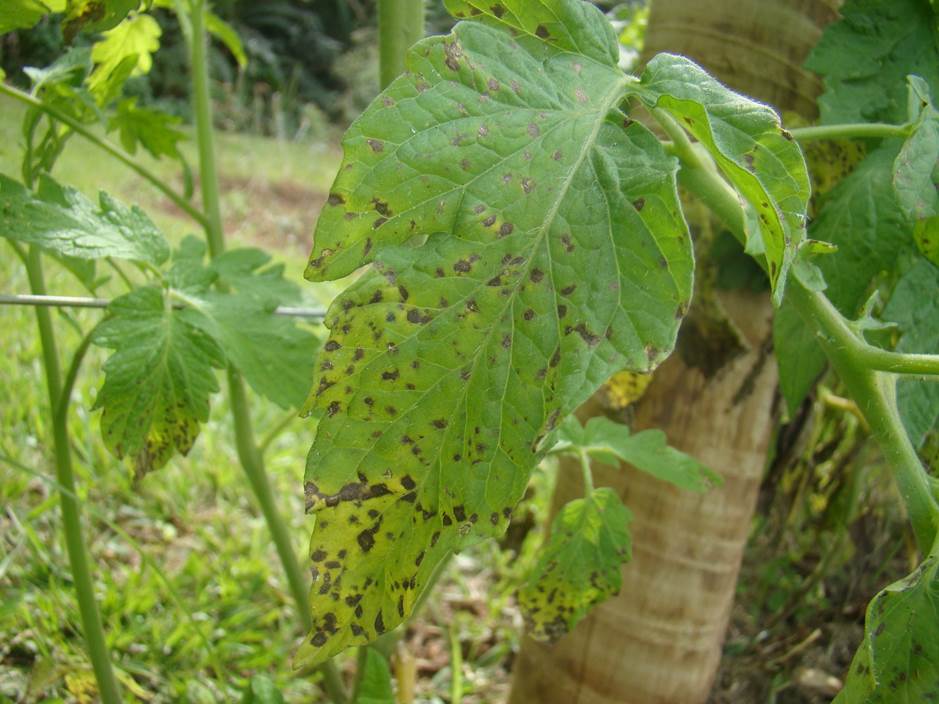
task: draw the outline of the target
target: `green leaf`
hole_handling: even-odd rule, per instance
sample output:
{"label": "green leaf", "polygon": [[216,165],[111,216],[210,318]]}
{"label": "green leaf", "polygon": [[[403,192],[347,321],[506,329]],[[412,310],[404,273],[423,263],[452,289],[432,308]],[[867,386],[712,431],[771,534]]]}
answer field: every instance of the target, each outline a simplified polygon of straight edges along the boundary
{"label": "green leaf", "polygon": [[777,303],[781,301],[786,276],[798,246],[804,238],[806,209],[810,193],[810,183],[804,158],[800,148],[780,126],[779,116],[770,108],[732,92],[687,58],[661,53],[651,60],[641,78],[640,96],[647,105],[667,111],[706,148],[729,181],[754,208],[756,226],[747,233],[747,251],[756,254],[764,254]]}
{"label": "green leaf", "polygon": [[108,124],[108,132],[119,131],[121,143],[130,154],[135,154],[138,144],[157,159],[164,156],[178,159],[182,158],[178,148],[178,143],[186,139],[186,135],[174,127],[181,122],[180,118],[155,109],[138,107],[136,97],[123,100],[118,104],[116,112]]}
{"label": "green leaf", "polygon": [[386,659],[377,651],[369,647],[366,651],[364,666],[358,685],[358,695],[354,704],[395,704],[395,699],[393,691],[390,671]]}
{"label": "green leaf", "polygon": [[576,418],[570,417],[563,426],[558,438],[586,451],[592,457],[615,466],[621,460],[638,469],[687,491],[703,492],[722,483],[721,477],[692,457],[668,445],[666,436],[662,431],[655,429],[646,430],[633,434],[628,427],[604,417],[591,418],[579,433],[573,426],[580,426]]}
{"label": "green leaf", "polygon": [[[278,304],[296,302],[300,296],[297,287],[283,278],[283,266],[267,266],[270,256],[256,249],[231,250],[206,267],[203,263],[204,246],[194,238],[189,240],[170,276],[171,285],[179,289],[180,296],[191,308],[184,313],[189,323],[210,335],[220,346],[229,360],[243,375],[254,390],[284,408],[300,407],[311,382],[317,342],[315,336],[292,319],[272,314]],[[222,292],[210,286],[218,280],[230,291]]]}
{"label": "green leaf", "polygon": [[61,186],[47,176],[41,177],[38,192],[34,195],[18,182],[0,175],[0,236],[16,241],[36,245],[61,254],[84,259],[111,257],[159,265],[169,257],[169,247],[164,237],[143,211],[135,206],[129,208],[102,191],[97,206],[75,189]]}
{"label": "green leaf", "polygon": [[902,147],[894,164],[893,182],[899,204],[907,216],[916,221],[914,237],[922,253],[939,265],[939,259],[936,255],[939,250],[939,113],[932,103],[929,87],[919,76],[908,76],[911,118],[916,127]]}
{"label": "green leaf", "polygon": [[[902,335],[896,349],[901,352],[939,354],[939,268],[918,256],[900,278],[882,315],[883,319],[897,324]],[[927,434],[939,421],[939,384],[926,382],[920,379],[902,379],[898,381],[897,400],[903,422],[915,447],[921,447]]]}
{"label": "green leaf", "polygon": [[599,9],[589,3],[575,0],[503,0],[496,2],[490,0],[445,0],[446,7],[456,18],[481,20],[501,28],[536,39],[538,44],[542,43],[566,51],[588,57],[599,63],[615,67],[619,59],[619,48],[615,31]]}
{"label": "green leaf", "polygon": [[158,49],[161,32],[160,26],[154,18],[146,14],[137,14],[129,17],[112,29],[104,33],[104,38],[93,45],[91,57],[96,67],[87,80],[89,91],[95,95],[100,105],[105,105],[117,96],[127,78],[148,73],[152,65],[152,54]]}
{"label": "green leaf", "polygon": [[186,454],[194,443],[202,423],[208,419],[210,395],[219,389],[213,369],[224,367],[224,356],[215,341],[186,319],[185,312],[172,306],[161,288],[147,285],[112,301],[107,318],[95,330],[95,344],[115,351],[104,364],[105,379],[94,408],[102,409],[101,426],[106,446],[119,457],[133,457],[138,477],[163,466],[176,452]]}
{"label": "green leaf", "polygon": [[48,0],[44,2],[37,0],[4,0],[3,5],[0,9],[0,35],[18,29],[28,29],[36,24],[47,14],[53,12],[61,12],[65,7],[65,0]]}
{"label": "green leaf", "polygon": [[868,606],[864,639],[852,663],[843,690],[835,700],[835,704],[891,704],[935,701],[939,696],[939,641],[936,637],[936,625],[939,621],[939,560],[932,554],[912,574],[882,590]]}
{"label": "green leaf", "polygon": [[615,112],[627,86],[623,74],[607,63],[525,39],[486,24],[462,22],[449,36],[426,39],[409,52],[409,73],[395,81],[351,127],[344,140],[345,159],[317,227],[308,278],[336,279],[375,262],[332,306],[325,321],[331,332],[320,359],[309,407],[321,416],[304,479],[309,510],[318,515],[310,550],[319,576],[311,592],[315,627],[300,657],[319,662],[348,646],[366,641],[404,621],[441,558],[473,541],[502,532],[536,462],[551,446],[545,440],[559,422],[618,370],[648,371],[668,354],[691,293],[692,252],[676,194],[676,162],[641,124],[623,127]]}
{"label": "green leaf", "polygon": [[883,271],[892,271],[901,253],[912,249],[912,223],[898,204],[892,182],[893,166],[900,146],[894,139],[884,144],[871,153],[855,170],[838,184],[822,201],[819,213],[809,230],[809,237],[835,244],[838,248],[838,255],[819,258],[816,262],[823,273],[828,286],[826,294],[845,316],[853,319],[867,297],[872,281]]}
{"label": "green leaf", "polygon": [[776,311],[773,322],[773,344],[779,372],[779,387],[785,401],[790,419],[795,417],[802,403],[812,390],[827,365],[827,357],[815,337],[813,330],[806,325],[796,307],[787,298]]}
{"label": "green leaf", "polygon": [[246,54],[240,37],[235,29],[217,15],[211,12],[207,12],[205,22],[207,31],[218,39],[232,54],[240,68],[245,68],[248,62]]}
{"label": "green leaf", "polygon": [[614,491],[608,488],[600,488],[592,491],[587,497],[568,502],[554,519],[550,536],[532,572],[519,592],[519,601],[531,636],[538,640],[555,640],[569,631],[597,604],[618,593],[622,584],[621,565],[631,559],[631,545],[629,527],[632,516]]}
{"label": "green leaf", "polygon": [[927,0],[849,0],[840,7],[841,19],[829,25],[804,65],[823,77],[825,90],[819,101],[822,124],[884,121],[902,124],[907,118],[907,107],[905,81],[907,74],[918,74],[935,90],[939,89],[939,54],[936,49],[936,22]]}
{"label": "green leaf", "polygon": [[125,19],[130,13],[138,8],[141,0],[68,0],[66,13],[63,22],[63,33],[68,43],[80,32],[97,33],[112,29]]}
{"label": "green leaf", "polygon": [[268,677],[261,675],[255,675],[251,680],[241,700],[241,704],[284,704],[285,701],[282,695],[275,685]]}

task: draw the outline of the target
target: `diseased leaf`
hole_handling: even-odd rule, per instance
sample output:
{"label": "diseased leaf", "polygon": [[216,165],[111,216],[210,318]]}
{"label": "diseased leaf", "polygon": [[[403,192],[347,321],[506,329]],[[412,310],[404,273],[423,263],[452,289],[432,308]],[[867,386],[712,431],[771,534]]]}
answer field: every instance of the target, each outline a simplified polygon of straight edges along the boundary
{"label": "diseased leaf", "polygon": [[141,0],[68,0],[66,13],[63,19],[63,31],[66,41],[70,43],[78,32],[97,33],[112,29],[127,17],[130,13],[138,8]]}
{"label": "diseased leaf", "polygon": [[920,75],[935,91],[939,89],[939,54],[936,49],[936,21],[927,0],[847,0],[840,9],[841,19],[829,25],[804,65],[824,77],[825,92],[819,99],[822,124],[884,121],[899,124],[907,119],[905,79],[908,74]]}
{"label": "diseased leaf", "polygon": [[378,651],[368,647],[365,656],[364,667],[358,685],[358,694],[355,704],[396,704],[391,679],[391,673],[386,660]]}
{"label": "diseased leaf", "polygon": [[842,691],[835,700],[835,704],[888,704],[936,701],[939,697],[939,642],[934,628],[939,620],[939,565],[936,555],[928,556],[914,573],[882,590],[870,603],[867,610],[864,639],[854,658]]}
{"label": "diseased leaf", "polygon": [[845,316],[854,318],[867,297],[872,281],[880,272],[893,270],[899,256],[912,248],[912,223],[897,203],[891,177],[900,145],[893,139],[877,148],[848,176],[832,190],[822,202],[819,213],[809,229],[809,237],[835,244],[839,248],[836,256],[822,257],[816,261],[828,285],[826,294]]}
{"label": "diseased leaf", "polygon": [[159,47],[159,40],[162,32],[156,20],[149,15],[141,13],[129,17],[112,29],[105,32],[103,38],[94,44],[91,54],[95,67],[87,82],[90,92],[95,95],[100,105],[106,105],[118,95],[124,83],[129,77],[148,73],[152,65],[152,55]]}
{"label": "diseased leaf", "polygon": [[27,29],[35,25],[47,14],[51,12],[61,12],[65,7],[65,0],[48,0],[44,2],[40,0],[4,0],[0,10],[0,35],[18,29]]}
{"label": "diseased leaf", "polygon": [[619,49],[616,33],[601,11],[590,3],[567,0],[502,0],[498,2],[491,0],[445,0],[446,7],[456,18],[482,20],[499,27],[537,39],[537,44],[546,44],[559,49],[588,57],[599,63],[615,67],[619,59]]}
{"label": "diseased leaf", "polygon": [[0,236],[16,241],[36,245],[57,253],[77,258],[92,259],[111,257],[159,265],[169,257],[169,246],[162,234],[141,209],[134,206],[128,208],[103,192],[99,196],[99,203],[95,205],[75,189],[61,186],[47,176],[41,177],[38,193],[34,195],[18,182],[0,175]]}
{"label": "diseased leaf", "polygon": [[538,561],[519,593],[519,601],[531,636],[538,640],[555,640],[569,631],[597,604],[618,593],[622,584],[621,565],[631,559],[631,540],[628,526],[633,517],[614,491],[608,488],[600,488],[592,491],[587,497],[568,502],[554,519],[549,539],[542,550]]}
{"label": "diseased leaf", "polygon": [[154,109],[137,107],[137,98],[129,98],[120,102],[115,113],[108,122],[108,132],[119,131],[120,139],[125,151],[135,155],[138,144],[157,159],[163,156],[182,159],[177,144],[186,139],[186,135],[175,127],[182,121],[177,117]]}
{"label": "diseased leaf", "polygon": [[[918,256],[900,278],[882,315],[884,320],[895,322],[901,331],[901,337],[896,349],[901,352],[939,354],[939,268]],[[915,378],[902,378],[898,380],[897,400],[903,422],[914,446],[921,447],[928,432],[939,423],[939,384],[926,382]]]}
{"label": "diseased leaf", "polygon": [[564,444],[555,447],[555,452],[568,442],[575,449],[582,449],[590,456],[608,464],[617,465],[621,460],[640,470],[685,490],[703,492],[722,483],[721,477],[692,457],[668,445],[666,436],[662,431],[655,429],[644,430],[633,434],[627,426],[601,416],[591,418],[583,428],[575,417],[568,418],[562,426],[558,438]]}
{"label": "diseased leaf", "polygon": [[208,419],[210,395],[219,389],[213,369],[224,367],[224,356],[214,340],[187,320],[183,312],[169,304],[162,288],[147,285],[115,299],[109,306],[109,315],[95,330],[95,344],[115,351],[104,364],[105,380],[96,400],[95,409],[102,409],[101,426],[106,446],[119,457],[132,457],[139,477],[162,466],[177,452],[185,455],[192,446],[203,423]]}
{"label": "diseased leaf", "polygon": [[770,108],[732,92],[687,58],[661,53],[651,60],[641,78],[640,96],[647,105],[667,111],[707,149],[725,176],[753,207],[757,226],[747,233],[747,249],[749,253],[765,255],[776,302],[781,302],[785,279],[796,250],[804,238],[806,209],[810,193],[809,177],[802,152],[780,125],[779,116]]}
{"label": "diseased leaf", "polygon": [[[344,139],[345,159],[318,225],[307,277],[318,280],[340,278],[371,262],[376,264],[334,302],[325,320],[331,334],[320,358],[309,407],[321,416],[304,477],[308,509],[318,515],[310,550],[317,578],[311,591],[315,628],[299,657],[319,662],[348,646],[368,641],[405,620],[441,558],[473,541],[502,532],[536,462],[550,446],[545,436],[608,378],[619,370],[648,371],[668,354],[691,293],[692,253],[676,195],[675,162],[647,129],[612,118],[628,84],[616,67],[484,24],[463,22],[448,36],[423,40],[408,55],[409,73],[395,81],[352,126]],[[584,28],[571,25],[566,30],[576,37]]]}
{"label": "diseased leaf", "polygon": [[[191,307],[183,313],[189,323],[210,335],[220,346],[228,359],[243,375],[254,390],[284,408],[300,407],[313,377],[313,365],[317,344],[315,336],[292,319],[272,314],[278,304],[296,302],[300,296],[297,287],[284,279],[282,265],[267,266],[271,257],[257,249],[231,250],[207,265],[203,263],[204,245],[191,237],[186,243],[170,279]],[[230,290],[223,292],[211,287],[217,280]]]}

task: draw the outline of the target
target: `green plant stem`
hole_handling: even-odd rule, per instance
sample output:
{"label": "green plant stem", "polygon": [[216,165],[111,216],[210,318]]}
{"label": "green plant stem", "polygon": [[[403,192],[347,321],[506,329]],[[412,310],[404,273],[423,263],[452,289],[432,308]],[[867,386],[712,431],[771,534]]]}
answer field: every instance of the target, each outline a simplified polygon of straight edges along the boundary
{"label": "green plant stem", "polygon": [[582,468],[584,487],[584,496],[590,496],[594,490],[593,478],[590,458],[588,452],[582,448],[579,448],[577,455]]}
{"label": "green plant stem", "polygon": [[939,524],[939,505],[933,493],[928,476],[902,424],[896,402],[896,378],[868,366],[863,352],[867,346],[847,324],[844,319],[824,295],[805,286],[794,276],[790,281],[788,294],[803,318],[813,329],[826,355],[869,425],[889,464],[893,467],[896,480],[906,505],[920,549],[926,554],[934,542]]}
{"label": "green plant stem", "polygon": [[789,133],[799,142],[827,139],[829,140],[855,138],[882,138],[899,137],[904,138],[910,135],[914,128],[911,124],[898,125],[882,123],[850,123],[848,124],[841,124],[795,128],[789,129]]}
{"label": "green plant stem", "polygon": [[[287,525],[277,509],[262,457],[255,439],[244,381],[238,371],[229,366],[227,376],[233,418],[236,447],[240,462],[264,516],[285,572],[291,594],[296,604],[298,615],[306,631],[312,630],[313,624],[308,601],[308,586],[292,546]],[[190,42],[193,101],[199,157],[202,198],[206,221],[205,228],[209,252],[212,258],[220,256],[225,250],[224,232],[222,226],[218,174],[215,156],[215,145],[207,54],[207,37],[205,27],[205,0],[193,0],[190,18],[191,24]],[[344,704],[348,699],[339,673],[333,662],[329,661],[319,668],[327,695],[337,704]]]}
{"label": "green plant stem", "polygon": [[[795,276],[790,276],[787,288],[788,295],[807,324],[811,326],[830,361],[869,425],[872,433],[892,468],[909,514],[920,549],[925,553],[933,545],[939,526],[939,507],[928,477],[903,427],[896,404],[896,377],[881,370],[888,365],[891,372],[923,374],[935,373],[935,358],[925,355],[905,355],[879,350],[863,340],[823,294],[806,286]],[[713,169],[697,167],[681,169],[680,182],[703,200],[741,242],[745,242],[743,207],[739,198]]]}
{"label": "green plant stem", "polygon": [[[121,700],[120,690],[113,672],[102,624],[95,599],[91,571],[82,532],[80,508],[76,495],[67,424],[67,398],[63,393],[63,386],[55,338],[49,309],[36,308],[36,314],[40,337],[50,410],[52,418],[56,476],[57,483],[65,490],[59,492],[64,534],[87,650],[95,675],[101,700],[105,704],[119,704]],[[27,258],[27,273],[33,295],[44,295],[46,291],[39,248],[30,247]],[[69,391],[74,382],[70,373]],[[79,351],[82,356],[88,342]]]}
{"label": "green plant stem", "polygon": [[44,112],[67,126],[135,172],[152,185],[201,226],[206,227],[207,223],[205,216],[184,198],[173,190],[164,180],[139,163],[136,159],[114,145],[94,133],[91,129],[53,107],[46,104],[32,96],[13,87],[0,82],[0,94],[4,94]]}
{"label": "green plant stem", "polygon": [[408,48],[423,38],[425,21],[424,8],[424,0],[379,0],[380,83],[382,90],[405,71],[405,57]]}

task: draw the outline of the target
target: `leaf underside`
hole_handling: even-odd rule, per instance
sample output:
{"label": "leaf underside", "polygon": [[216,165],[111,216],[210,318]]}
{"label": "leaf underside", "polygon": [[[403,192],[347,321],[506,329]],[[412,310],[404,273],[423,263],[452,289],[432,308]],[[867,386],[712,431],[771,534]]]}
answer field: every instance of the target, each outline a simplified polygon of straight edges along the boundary
{"label": "leaf underside", "polygon": [[554,641],[569,631],[586,616],[592,606],[619,592],[622,582],[620,566],[630,559],[631,544],[628,526],[632,516],[613,489],[598,488],[584,498],[571,501],[562,508],[553,522],[550,537],[542,550],[537,564],[519,594],[519,603],[525,615],[529,635],[538,640]]}
{"label": "leaf underside", "polygon": [[[647,130],[636,123],[625,129],[615,109],[625,92],[625,79],[615,66],[615,45],[591,58],[549,44],[560,26],[512,36],[490,23],[462,22],[447,36],[423,40],[409,54],[409,73],[395,81],[351,127],[344,141],[345,159],[317,228],[307,278],[336,280],[373,261],[375,265],[334,302],[325,321],[331,332],[321,356],[308,408],[321,417],[305,474],[307,508],[318,515],[311,545],[315,582],[311,591],[314,627],[299,657],[318,662],[351,645],[365,643],[404,620],[442,557],[480,538],[501,533],[557,423],[621,368],[647,371],[668,355],[691,294],[692,254],[676,193],[676,163]],[[527,10],[537,15],[546,3],[514,3],[523,26],[532,26]],[[573,42],[591,42],[580,25],[564,25]]]}

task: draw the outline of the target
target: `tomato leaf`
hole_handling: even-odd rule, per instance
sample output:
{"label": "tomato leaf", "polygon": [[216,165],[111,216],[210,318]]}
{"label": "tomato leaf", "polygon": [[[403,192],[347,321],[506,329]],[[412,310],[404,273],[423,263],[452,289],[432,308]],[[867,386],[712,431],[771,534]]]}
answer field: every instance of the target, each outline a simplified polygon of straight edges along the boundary
{"label": "tomato leaf", "polygon": [[[917,256],[900,278],[883,313],[883,320],[895,322],[901,331],[901,338],[896,348],[898,352],[939,354],[939,268]],[[897,400],[902,420],[915,447],[921,447],[927,434],[939,421],[939,384],[926,382],[922,380],[901,378],[898,382]]]}
{"label": "tomato leaf", "polygon": [[[374,266],[335,301],[326,317],[331,334],[323,349],[308,408],[321,416],[304,477],[308,509],[318,515],[310,550],[318,576],[311,592],[315,626],[299,657],[319,662],[348,646],[368,641],[405,620],[440,559],[473,541],[501,533],[556,425],[617,370],[649,371],[670,352],[691,293],[692,252],[676,194],[676,162],[649,131],[636,123],[624,128],[616,110],[629,82],[608,59],[576,54],[484,22],[462,22],[450,36],[427,39],[410,50],[407,74],[393,83],[351,127],[344,140],[345,159],[317,227],[307,278],[336,280],[373,261]],[[597,43],[589,27],[572,22],[563,26],[577,46]],[[577,17],[578,0],[557,1],[558,17]]]}
{"label": "tomato leaf", "polygon": [[939,57],[936,50],[936,20],[927,0],[847,0],[840,9],[841,19],[829,25],[806,62],[806,67],[823,76],[825,91],[819,99],[822,123],[827,124],[883,121],[901,123],[907,119],[905,79],[908,74],[920,75],[935,90],[939,89]]}
{"label": "tomato leaf", "polygon": [[932,701],[939,697],[939,642],[934,628],[939,620],[939,562],[935,555],[928,556],[914,573],[882,590],[870,603],[867,610],[864,639],[851,665],[843,690],[835,700],[835,704],[892,704],[896,702],[921,702]]}
{"label": "tomato leaf", "polygon": [[604,417],[592,417],[583,428],[575,417],[570,417],[564,423],[558,436],[562,444],[554,449],[563,449],[567,443],[574,449],[586,451],[588,455],[608,464],[616,465],[620,461],[628,463],[637,469],[685,490],[697,492],[703,492],[722,483],[721,477],[690,456],[668,445],[666,436],[661,430],[653,429],[632,433],[627,426]]}
{"label": "tomato leaf", "polygon": [[[313,365],[317,344],[315,336],[292,319],[272,314],[278,304],[287,304],[300,300],[297,286],[284,279],[282,265],[267,266],[271,257],[257,249],[231,250],[207,265],[203,265],[204,247],[197,239],[189,238],[170,280],[190,307],[184,313],[188,322],[211,336],[219,345],[228,359],[243,375],[253,390],[284,408],[300,407],[313,376]],[[211,285],[221,282],[228,290],[223,292]]]}
{"label": "tomato leaf", "polygon": [[358,693],[355,704],[396,704],[392,686],[391,673],[386,660],[378,651],[368,647],[365,656],[364,667],[358,683]]}
{"label": "tomato leaf", "polygon": [[139,144],[156,159],[165,156],[177,159],[182,158],[178,148],[178,143],[186,139],[186,135],[175,127],[181,122],[180,118],[154,109],[137,107],[137,98],[128,98],[119,103],[115,113],[108,122],[108,132],[118,131],[122,145],[129,154],[135,154]]}
{"label": "tomato leaf", "polygon": [[519,593],[519,601],[531,636],[536,639],[553,641],[566,633],[585,617],[593,606],[619,592],[622,582],[620,566],[631,559],[631,540],[628,526],[633,517],[614,491],[608,488],[598,488],[587,496],[567,503],[554,519],[550,536],[536,564]]}
{"label": "tomato leaf", "polygon": [[214,340],[187,320],[184,312],[173,307],[160,287],[147,285],[111,301],[109,315],[95,330],[95,344],[115,351],[104,364],[105,378],[94,407],[102,410],[101,427],[106,446],[117,456],[133,458],[137,475],[141,476],[162,466],[177,452],[185,455],[192,447],[202,424],[208,419],[210,395],[219,389],[213,369],[224,367],[224,356]]}
{"label": "tomato leaf", "polygon": [[729,90],[687,58],[661,53],[651,60],[643,74],[639,95],[647,105],[667,111],[707,149],[725,176],[754,209],[758,226],[747,232],[747,249],[749,253],[765,255],[776,302],[781,303],[786,276],[797,249],[804,238],[805,216],[810,190],[807,168],[800,148],[780,126],[779,117],[772,109]]}
{"label": "tomato leaf", "polygon": [[619,59],[618,41],[614,30],[601,11],[590,3],[565,0],[503,0],[496,2],[489,0],[445,0],[446,7],[456,18],[481,20],[509,31],[516,35],[521,34],[537,40],[536,46],[541,43],[566,51],[588,57],[602,64],[616,66]]}
{"label": "tomato leaf", "polygon": [[78,32],[97,33],[112,29],[125,19],[130,13],[138,8],[141,0],[68,0],[66,12],[63,22],[63,33],[67,42],[71,42]]}
{"label": "tomato leaf", "polygon": [[276,686],[268,677],[261,675],[255,675],[251,680],[241,700],[241,704],[284,704],[285,700]]}
{"label": "tomato leaf", "polygon": [[894,164],[893,183],[900,206],[908,216],[915,220],[914,238],[920,251],[935,264],[939,265],[939,117],[928,86],[919,76],[908,76],[909,90],[910,116],[915,128],[902,147]]}
{"label": "tomato leaf", "polygon": [[115,27],[105,32],[103,38],[93,45],[91,55],[95,67],[87,82],[89,90],[97,98],[99,105],[105,105],[118,96],[127,78],[148,73],[152,65],[152,54],[158,50],[161,29],[155,18],[142,13],[128,17]]}
{"label": "tomato leaf", "polygon": [[59,12],[65,9],[65,0],[49,0],[45,2],[38,0],[4,0],[2,9],[0,9],[0,35],[18,29],[27,29],[35,25],[47,14],[51,12]]}
{"label": "tomato leaf", "polygon": [[61,186],[46,175],[41,177],[37,194],[33,194],[18,182],[0,175],[0,236],[16,241],[36,245],[59,254],[86,259],[112,257],[159,265],[169,257],[169,247],[164,237],[144,212],[135,206],[127,207],[103,192],[99,196],[99,203],[95,204],[75,189]]}

